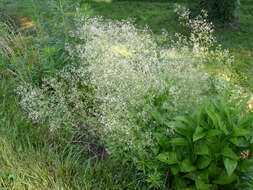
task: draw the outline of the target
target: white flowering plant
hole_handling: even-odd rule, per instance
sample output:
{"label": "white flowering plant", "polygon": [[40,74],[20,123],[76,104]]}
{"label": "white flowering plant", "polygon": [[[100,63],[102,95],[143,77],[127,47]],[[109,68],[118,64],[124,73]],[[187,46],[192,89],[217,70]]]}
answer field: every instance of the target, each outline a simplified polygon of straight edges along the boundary
{"label": "white flowering plant", "polygon": [[[160,175],[151,164],[158,152],[156,147],[157,141],[156,134],[162,131],[170,134],[171,132],[165,124],[179,114],[189,114],[194,107],[203,103],[208,96],[217,96],[222,91],[229,88],[232,94],[234,87],[230,80],[223,79],[216,74],[207,70],[207,65],[213,62],[219,65],[229,65],[232,60],[228,52],[214,46],[215,40],[212,27],[201,17],[194,19],[187,18],[188,13],[181,17],[188,27],[192,27],[192,32],[189,39],[179,34],[175,34],[179,40],[170,42],[169,46],[160,46],[154,39],[151,31],[147,28],[142,30],[138,29],[129,21],[113,21],[98,17],[91,18],[77,14],[75,29],[70,34],[69,40],[65,47],[68,52],[70,63],[55,74],[43,77],[40,85],[24,82],[16,89],[21,98],[20,104],[32,120],[39,123],[47,123],[52,131],[59,129],[78,129],[79,125],[87,124],[90,131],[99,136],[100,140],[105,144],[107,153],[122,163],[132,163],[143,173],[145,177],[149,176],[148,180],[152,186],[161,186],[165,180],[160,180]],[[168,36],[163,34],[164,41],[169,41]]]}

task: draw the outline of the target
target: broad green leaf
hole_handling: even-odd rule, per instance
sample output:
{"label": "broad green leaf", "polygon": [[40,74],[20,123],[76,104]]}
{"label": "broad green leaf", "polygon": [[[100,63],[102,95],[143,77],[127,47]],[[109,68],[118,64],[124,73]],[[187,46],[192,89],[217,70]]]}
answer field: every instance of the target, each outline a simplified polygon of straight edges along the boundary
{"label": "broad green leaf", "polygon": [[180,169],[178,165],[173,165],[169,166],[169,167],[173,175],[177,175],[179,173]]}
{"label": "broad green leaf", "polygon": [[188,145],[188,141],[184,138],[174,138],[168,142],[172,143],[171,144],[178,146],[187,146]]}
{"label": "broad green leaf", "polygon": [[193,135],[193,142],[194,142],[202,138],[206,135],[206,133],[202,127],[198,126],[195,131]]}
{"label": "broad green leaf", "polygon": [[251,112],[249,115],[248,113],[246,117],[240,117],[238,120],[238,121],[237,125],[241,127],[243,126],[247,126],[252,123],[253,119],[253,116]]}
{"label": "broad green leaf", "polygon": [[217,120],[216,115],[213,111],[213,109],[212,111],[210,106],[209,106],[205,108],[205,111],[209,117],[212,121],[216,129],[218,128],[218,118]]}
{"label": "broad green leaf", "polygon": [[238,137],[238,142],[237,146],[242,147],[249,147],[251,143],[247,140],[246,141],[246,137]]}
{"label": "broad green leaf", "polygon": [[220,152],[222,147],[220,143],[220,141],[223,139],[219,139],[215,137],[211,137],[205,140],[207,140],[209,150],[211,150],[210,152],[214,153],[215,152]]}
{"label": "broad green leaf", "polygon": [[237,137],[240,136],[246,136],[250,134],[252,132],[250,130],[237,127],[237,128],[234,129],[233,136]]}
{"label": "broad green leaf", "polygon": [[209,149],[207,145],[203,143],[202,143],[197,146],[196,144],[195,154],[200,155],[208,155],[209,153]]}
{"label": "broad green leaf", "polygon": [[229,132],[227,128],[226,123],[224,123],[220,118],[219,120],[218,124],[219,122],[219,128],[225,133],[223,134],[229,135]]}
{"label": "broad green leaf", "polygon": [[210,129],[209,131],[208,129],[207,136],[208,137],[218,136],[222,134],[222,132],[220,130],[216,129]]}
{"label": "broad green leaf", "polygon": [[196,172],[197,176],[198,179],[201,180],[208,182],[209,180],[209,178],[210,174],[208,169],[204,169],[206,170],[199,170]]}
{"label": "broad green leaf", "polygon": [[235,145],[239,144],[238,143],[238,138],[237,137],[233,137],[228,140]]}
{"label": "broad green leaf", "polygon": [[[183,122],[189,125],[189,127],[192,126],[193,124],[194,123],[187,118],[183,116],[178,116],[174,118],[176,119],[175,120]],[[193,127],[191,127],[191,128],[192,128]]]}
{"label": "broad green leaf", "polygon": [[247,138],[240,136],[242,137],[233,137],[229,139],[230,142],[239,147],[245,147],[245,148],[250,146],[250,142],[245,139]]}
{"label": "broad green leaf", "polygon": [[180,171],[183,172],[191,172],[196,170],[196,167],[192,164],[191,160],[187,158],[188,159],[183,160],[180,164],[179,162],[180,167]]}
{"label": "broad green leaf", "polygon": [[156,158],[162,162],[163,162],[170,165],[178,163],[177,154],[174,152],[167,152],[159,154]]}
{"label": "broad green leaf", "polygon": [[228,158],[225,158],[223,159],[224,163],[228,176],[231,176],[236,168],[237,166],[237,160],[233,160]]}
{"label": "broad green leaf", "polygon": [[253,167],[253,160],[251,159],[243,159],[241,162],[239,169],[241,172],[247,172],[252,171]]}
{"label": "broad green leaf", "polygon": [[177,122],[171,122],[167,123],[167,126],[175,130],[175,132],[186,137],[188,137],[192,135],[193,131],[189,126],[179,121],[175,121]]}
{"label": "broad green leaf", "polygon": [[222,185],[226,184],[230,184],[238,179],[238,176],[235,174],[234,173],[230,176],[229,177],[225,171],[222,171],[220,175],[218,175],[218,177],[212,182],[215,184],[220,184]]}
{"label": "broad green leaf", "polygon": [[203,169],[207,167],[208,167],[209,163],[210,165],[211,159],[211,158],[207,156],[200,156],[197,161],[197,165],[198,169]]}
{"label": "broad green leaf", "polygon": [[206,184],[204,181],[200,180],[196,180],[195,183],[198,190],[208,190],[213,186],[210,184]]}
{"label": "broad green leaf", "polygon": [[231,159],[238,160],[239,158],[239,156],[238,156],[234,153],[232,149],[226,146],[222,151],[221,154],[226,157]]}
{"label": "broad green leaf", "polygon": [[199,108],[199,110],[198,108],[196,112],[194,112],[195,120],[197,123],[196,123],[198,127],[200,125],[201,121],[203,121],[202,117],[203,115],[203,108]]}

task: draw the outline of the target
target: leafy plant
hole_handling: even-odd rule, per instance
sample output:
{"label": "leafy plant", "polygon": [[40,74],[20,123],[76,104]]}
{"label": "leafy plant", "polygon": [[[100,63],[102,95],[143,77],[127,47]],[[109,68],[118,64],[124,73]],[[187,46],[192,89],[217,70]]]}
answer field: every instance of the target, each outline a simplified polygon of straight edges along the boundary
{"label": "leafy plant", "polygon": [[225,95],[218,98],[213,98],[191,114],[184,116],[176,116],[173,121],[164,123],[171,132],[170,135],[163,135],[166,133],[159,133],[156,135],[157,139],[157,148],[160,152],[156,157],[160,164],[159,169],[163,175],[169,175],[170,186],[174,189],[197,189],[201,190],[216,189],[220,187],[226,187],[237,182],[240,174],[248,169],[253,167],[252,155],[247,159],[240,158],[241,153],[246,150],[252,150],[252,143],[253,113],[247,111],[246,107],[248,99],[239,99],[229,100],[228,96]]}

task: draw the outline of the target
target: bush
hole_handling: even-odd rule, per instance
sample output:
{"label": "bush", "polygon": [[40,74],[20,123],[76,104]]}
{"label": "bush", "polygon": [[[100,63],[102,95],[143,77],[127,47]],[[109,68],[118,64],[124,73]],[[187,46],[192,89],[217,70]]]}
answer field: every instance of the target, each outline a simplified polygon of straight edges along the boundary
{"label": "bush", "polygon": [[201,12],[201,10],[205,10],[208,12],[209,18],[213,21],[224,23],[230,22],[234,21],[237,16],[236,14],[237,8],[239,5],[239,1],[237,0],[188,0],[189,7],[193,15],[194,16],[199,15]]}
{"label": "bush", "polygon": [[[209,189],[217,189],[219,186],[228,187],[228,189],[233,189],[232,184],[236,184],[240,175],[244,172],[253,167],[252,154],[246,159],[241,157],[241,153],[246,150],[252,150],[252,144],[253,112],[247,112],[247,103],[248,99],[240,100],[242,99],[229,100],[229,96],[222,96],[216,99],[212,99],[188,116],[178,116],[174,118],[174,121],[162,124],[168,126],[169,133],[164,132],[156,134],[158,144],[156,148],[159,153],[156,159],[160,161],[153,164],[154,170],[160,172],[160,176],[168,178],[169,184],[174,190],[187,189],[198,189],[202,190]],[[166,120],[166,114],[162,117]],[[157,122],[162,121],[158,117]]]}

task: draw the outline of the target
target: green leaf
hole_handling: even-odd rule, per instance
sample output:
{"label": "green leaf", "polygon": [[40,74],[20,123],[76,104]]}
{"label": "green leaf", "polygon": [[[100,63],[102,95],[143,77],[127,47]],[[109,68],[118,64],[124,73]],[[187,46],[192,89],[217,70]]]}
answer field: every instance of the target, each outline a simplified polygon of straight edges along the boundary
{"label": "green leaf", "polygon": [[186,137],[188,137],[192,135],[193,131],[193,129],[189,126],[183,123],[184,122],[177,121],[175,122],[171,122],[167,123],[167,126],[175,130],[175,132]]}
{"label": "green leaf", "polygon": [[222,184],[220,185],[230,184],[238,179],[238,176],[235,174],[234,173],[230,176],[229,177],[225,171],[222,171],[220,175],[218,175],[218,177],[212,182],[215,184]]}
{"label": "green leaf", "polygon": [[166,148],[168,148],[169,141],[168,137],[160,133],[156,133],[155,135],[155,139],[156,138],[158,143],[162,148],[166,150]]}
{"label": "green leaf", "polygon": [[245,148],[250,146],[250,142],[245,139],[247,138],[243,137],[233,137],[229,139],[230,142],[239,147],[245,147]]}
{"label": "green leaf", "polygon": [[239,144],[238,143],[238,138],[237,137],[233,137],[228,140],[235,145]]}
{"label": "green leaf", "polygon": [[222,139],[214,137],[210,137],[212,138],[204,139],[207,141],[208,145],[210,151],[208,151],[212,153],[216,152],[220,152],[222,148],[222,146],[220,144],[222,140]]}
{"label": "green leaf", "polygon": [[220,130],[216,129],[210,129],[209,131],[208,129],[207,136],[208,137],[218,136],[222,134],[222,132]]}
{"label": "green leaf", "polygon": [[207,190],[211,188],[213,186],[211,184],[207,184],[201,180],[196,180],[195,183],[198,190]]}
{"label": "green leaf", "polygon": [[245,139],[247,138],[243,137],[238,137],[238,142],[237,146],[242,147],[249,147],[250,146],[250,142]]}
{"label": "green leaf", "polygon": [[252,171],[253,167],[253,160],[251,159],[243,159],[241,162],[239,169],[241,172],[247,172]]}
{"label": "green leaf", "polygon": [[199,144],[197,147],[196,145],[195,154],[200,155],[208,155],[209,153],[209,149],[207,145],[203,143]]}
{"label": "green leaf", "polygon": [[215,114],[212,109],[213,109],[209,104],[205,109],[205,111],[209,117],[212,121],[216,129],[217,127],[218,129],[218,119],[217,119]]}
{"label": "green leaf", "polygon": [[205,182],[209,181],[209,176],[210,174],[208,169],[204,169],[206,170],[198,170],[197,175],[198,179],[200,180],[207,181]]}
{"label": "green leaf", "polygon": [[246,136],[250,134],[252,132],[249,130],[245,129],[237,127],[237,128],[234,129],[233,136],[237,137],[240,136]]}
{"label": "green leaf", "polygon": [[222,155],[231,159],[238,160],[239,158],[239,156],[238,156],[234,153],[232,149],[226,146],[222,151],[221,153]]}
{"label": "green leaf", "polygon": [[182,177],[190,179],[194,181],[199,180],[208,181],[209,173],[209,171],[207,170],[197,170],[199,171],[195,171],[188,173]]}
{"label": "green leaf", "polygon": [[237,166],[237,160],[233,160],[228,158],[225,158],[223,159],[224,163],[228,176],[231,176],[236,168]]}
{"label": "green leaf", "polygon": [[176,146],[187,146],[188,145],[188,141],[184,138],[172,138],[174,139],[170,140],[170,143]]}
{"label": "green leaf", "polygon": [[219,126],[222,131],[223,131],[225,135],[229,135],[229,132],[227,128],[226,123],[224,123],[220,118],[219,121]]}
{"label": "green leaf", "polygon": [[167,152],[159,154],[156,158],[162,162],[163,162],[170,165],[178,163],[177,154],[174,152]]}
{"label": "green leaf", "polygon": [[180,169],[178,165],[173,165],[169,166],[169,167],[173,175],[177,175],[179,173]]}
{"label": "green leaf", "polygon": [[180,166],[180,171],[183,172],[191,172],[196,170],[196,167],[192,164],[191,160],[187,158],[188,159],[183,160],[180,164],[179,162]]}
{"label": "green leaf", "polygon": [[206,131],[205,133],[204,130],[202,127],[198,126],[195,131],[193,135],[193,142],[194,142],[202,138],[206,135]]}
{"label": "green leaf", "polygon": [[179,116],[175,117],[176,122],[177,121],[180,121],[185,123],[189,125],[190,126],[194,125],[193,124],[192,121],[191,121],[187,118],[183,116]]}
{"label": "green leaf", "polygon": [[210,165],[211,159],[211,158],[207,156],[200,156],[197,161],[197,165],[198,169],[203,169],[207,167],[208,167],[209,163]]}

